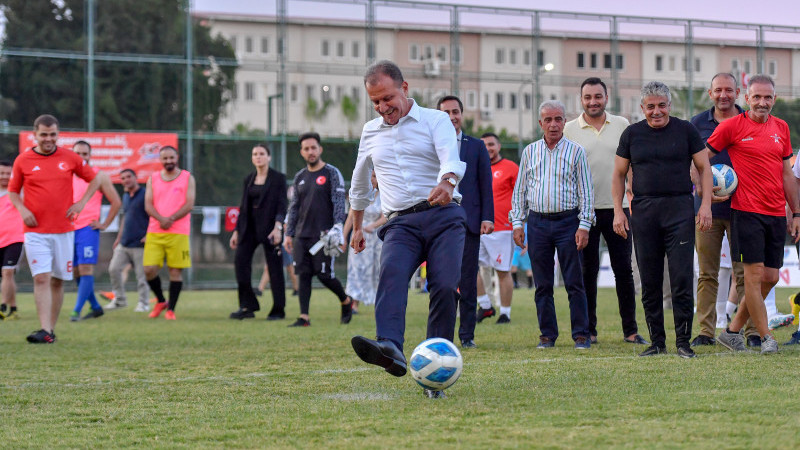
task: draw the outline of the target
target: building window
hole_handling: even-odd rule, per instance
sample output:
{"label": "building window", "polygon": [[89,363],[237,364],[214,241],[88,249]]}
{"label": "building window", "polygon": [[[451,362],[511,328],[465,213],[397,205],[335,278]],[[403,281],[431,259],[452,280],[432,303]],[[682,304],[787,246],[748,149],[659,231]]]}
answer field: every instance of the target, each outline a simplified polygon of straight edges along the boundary
{"label": "building window", "polygon": [[359,58],[360,52],[360,43],[357,41],[353,41],[352,44],[352,55],[350,55],[354,58]]}
{"label": "building window", "polygon": [[467,91],[466,102],[466,107],[469,109],[475,109],[477,106],[477,94],[475,91],[471,90]]}
{"label": "building window", "polygon": [[775,60],[770,60],[768,64],[768,74],[773,77],[773,78],[777,76],[777,61]]}
{"label": "building window", "polygon": [[524,93],[524,106],[526,110],[531,110],[532,108],[532,94],[528,93]]}
{"label": "building window", "polygon": [[453,63],[457,65],[460,65],[462,60],[461,56],[463,53],[463,46],[459,45],[456,50],[456,52],[453,56]]}
{"label": "building window", "polygon": [[624,55],[622,54],[617,54],[616,57],[616,69],[619,70],[624,70]]}
{"label": "building window", "polygon": [[483,100],[484,98],[483,105],[483,109],[484,109],[488,110],[490,107],[490,98],[488,93],[484,93]]}
{"label": "building window", "polygon": [[597,53],[592,52],[590,55],[590,68],[592,69],[596,69],[597,67]]}
{"label": "building window", "polygon": [[423,56],[424,60],[429,61],[433,59],[434,55],[434,53],[433,46],[429,44],[425,44],[423,48]]}
{"label": "building window", "polygon": [[245,85],[245,100],[250,101],[254,101],[256,96],[255,91],[255,84],[251,82],[246,82]]}
{"label": "building window", "polygon": [[669,56],[669,71],[674,72],[676,69],[676,57],[674,56]]}
{"label": "building window", "polygon": [[236,52],[237,52],[237,37],[235,36],[230,36],[229,41],[230,44],[233,51]]}
{"label": "building window", "polygon": [[253,53],[253,41],[252,37],[249,36],[245,38],[245,51],[248,53]]}
{"label": "building window", "polygon": [[731,69],[734,74],[738,76],[739,68],[739,60],[737,59],[732,59],[731,62]]}
{"label": "building window", "polygon": [[700,58],[695,58],[694,63],[694,71],[698,73],[701,72],[701,62]]}
{"label": "building window", "polygon": [[340,58],[344,57],[345,52],[344,48],[345,48],[344,42],[342,41],[338,41],[337,43],[336,56]]}
{"label": "building window", "polygon": [[316,89],[315,86],[311,85],[307,85],[306,88],[306,99],[315,99],[315,95],[314,94]]}
{"label": "building window", "polygon": [[527,66],[530,66],[531,64],[531,51],[529,50],[524,50],[523,53],[523,64]]}
{"label": "building window", "polygon": [[[603,56],[604,60],[603,61],[603,69],[612,69],[612,55],[609,53],[605,53]],[[615,69],[619,70],[623,69],[624,63],[624,58],[622,54],[617,54],[615,60]],[[663,65],[663,59],[662,61],[662,67]]]}
{"label": "building window", "polygon": [[537,55],[537,66],[542,68],[545,64],[545,54],[544,50],[538,50]]}
{"label": "building window", "polygon": [[266,37],[262,37],[261,42],[261,53],[264,54],[268,54],[269,52],[269,39]]}
{"label": "building window", "polygon": [[283,39],[279,38],[278,40],[277,38],[277,50],[278,54],[283,54],[284,52],[284,43]]}
{"label": "building window", "polygon": [[743,70],[745,73],[750,74],[751,72],[752,61],[748,59],[744,61],[744,65]]}
{"label": "building window", "polygon": [[509,59],[509,64],[514,65],[518,64],[517,63],[517,54],[515,49],[509,49],[508,55]]}
{"label": "building window", "polygon": [[361,91],[359,88],[359,87],[354,86],[352,87],[351,88],[351,94],[350,96],[353,101],[357,102],[359,98],[359,95]]}
{"label": "building window", "polygon": [[290,87],[290,102],[295,103],[298,101],[298,89],[297,85],[293,84]]}
{"label": "building window", "polygon": [[500,110],[504,108],[504,94],[500,92],[496,93],[496,105],[495,109]]}
{"label": "building window", "polygon": [[661,55],[656,55],[655,58],[655,69],[658,73],[659,72],[663,71],[663,56]]}
{"label": "building window", "polygon": [[584,52],[578,52],[577,55],[577,68],[581,69],[585,68],[585,56]]}
{"label": "building window", "polygon": [[509,109],[512,110],[516,110],[517,108],[517,97],[516,93],[509,93]]}
{"label": "building window", "polygon": [[328,102],[331,100],[331,90],[329,85],[324,85],[320,87],[321,95],[321,99],[323,103]]}
{"label": "building window", "polygon": [[410,44],[409,47],[409,61],[417,61],[420,59],[419,56],[419,46],[416,44]]}
{"label": "building window", "polygon": [[495,58],[496,64],[504,64],[505,62],[505,50],[501,48],[497,48]]}
{"label": "building window", "polygon": [[447,46],[445,45],[440,45],[437,54],[437,58],[440,62],[445,63],[448,61],[447,56],[448,52],[447,51]]}
{"label": "building window", "polygon": [[321,55],[324,57],[328,57],[330,54],[330,44],[328,40],[323,40],[321,43]]}
{"label": "building window", "polygon": [[239,83],[234,82],[234,83],[231,90],[231,97],[234,101],[238,99],[239,95]]}

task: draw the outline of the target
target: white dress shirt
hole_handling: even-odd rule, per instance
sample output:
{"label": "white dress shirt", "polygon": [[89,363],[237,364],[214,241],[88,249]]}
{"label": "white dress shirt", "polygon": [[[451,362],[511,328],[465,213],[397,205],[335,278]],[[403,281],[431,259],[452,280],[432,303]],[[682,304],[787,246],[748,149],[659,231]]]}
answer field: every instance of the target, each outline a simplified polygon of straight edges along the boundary
{"label": "white dress shirt", "polygon": [[[467,165],[460,160],[455,130],[447,114],[441,111],[420,107],[410,98],[412,104],[408,114],[400,119],[396,125],[385,124],[383,118],[379,117],[367,122],[363,128],[356,163],[351,180],[350,201],[352,209],[362,212],[370,203],[372,187],[370,180],[370,171],[374,168],[378,182],[382,211],[386,215],[392,212],[406,209],[427,199],[432,189],[438,185],[444,174],[454,173],[458,182],[463,176]],[[461,194],[454,188],[453,199],[460,200]]]}

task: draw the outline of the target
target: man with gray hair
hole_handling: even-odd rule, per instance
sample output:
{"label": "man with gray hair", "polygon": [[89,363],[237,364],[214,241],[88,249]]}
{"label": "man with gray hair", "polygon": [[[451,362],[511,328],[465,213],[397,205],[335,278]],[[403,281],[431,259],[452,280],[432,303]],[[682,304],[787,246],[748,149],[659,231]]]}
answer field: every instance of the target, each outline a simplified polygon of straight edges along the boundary
{"label": "man with gray hair", "polygon": [[[641,92],[641,107],[646,119],[627,127],[620,138],[612,180],[612,195],[614,203],[614,232],[625,238],[629,230],[633,232],[634,245],[642,283],[642,300],[652,345],[639,355],[648,356],[666,353],[666,339],[663,314],[662,287],[665,253],[668,260],[676,338],[677,354],[684,359],[696,356],[690,347],[693,313],[693,267],[694,229],[695,221],[701,231],[708,230],[711,224],[711,212],[712,178],[705,146],[696,128],[689,122],[670,116],[671,98],[669,88],[663,83],[655,81],[645,85]],[[695,220],[690,172],[692,161],[698,171],[702,188],[702,201]],[[631,204],[630,226],[622,204],[625,187],[625,177],[631,167],[633,197]]]}
{"label": "man with gray hair", "polygon": [[586,294],[584,289],[581,262],[581,251],[588,243],[589,231],[594,221],[592,179],[584,148],[564,137],[565,109],[563,103],[549,99],[539,106],[539,123],[544,133],[543,138],[527,146],[521,156],[518,176],[512,196],[512,207],[508,217],[512,223],[514,242],[525,249],[523,225],[527,217],[528,243],[536,288],[535,297],[539,326],[541,333],[538,348],[542,349],[554,347],[558,334],[553,294],[554,278],[553,263],[556,250],[569,300],[572,334],[576,349],[589,349],[591,345]]}

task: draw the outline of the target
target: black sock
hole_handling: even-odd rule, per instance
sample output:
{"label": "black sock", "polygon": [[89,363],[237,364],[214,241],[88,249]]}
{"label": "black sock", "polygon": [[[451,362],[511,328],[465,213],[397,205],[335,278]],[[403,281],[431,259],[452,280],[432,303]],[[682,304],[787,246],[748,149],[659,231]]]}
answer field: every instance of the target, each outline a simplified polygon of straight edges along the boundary
{"label": "black sock", "polygon": [[517,272],[514,272],[511,274],[514,285],[518,285]]}
{"label": "black sock", "polygon": [[3,303],[4,304],[0,304],[0,313],[5,313],[7,310],[7,304]]}
{"label": "black sock", "polygon": [[16,306],[12,306],[11,308],[10,306],[10,312],[12,312],[12,313],[17,311],[17,307]]}
{"label": "black sock", "polygon": [[150,288],[156,297],[158,302],[161,303],[165,302],[166,300],[164,297],[163,291],[161,285],[160,277],[156,276],[156,277],[152,279],[147,281]]}
{"label": "black sock", "polygon": [[169,288],[169,303],[168,310],[174,311],[176,305],[178,300],[178,298],[182,288],[182,281],[170,281]]}
{"label": "black sock", "polygon": [[528,276],[528,289],[533,288],[534,285],[533,278],[532,276]]}

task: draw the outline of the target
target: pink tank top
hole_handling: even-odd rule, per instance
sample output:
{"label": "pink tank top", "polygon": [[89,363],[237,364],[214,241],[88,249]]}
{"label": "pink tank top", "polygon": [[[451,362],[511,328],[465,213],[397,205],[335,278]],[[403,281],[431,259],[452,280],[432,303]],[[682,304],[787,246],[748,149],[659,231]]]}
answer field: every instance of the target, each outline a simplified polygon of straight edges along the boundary
{"label": "pink tank top", "polygon": [[[186,196],[188,188],[190,176],[189,172],[182,169],[180,175],[171,181],[163,181],[160,171],[151,176],[151,184],[153,196],[153,206],[160,215],[168,217],[178,211],[186,202]],[[178,220],[167,230],[162,229],[159,223],[155,218],[150,217],[147,233],[165,233],[190,235],[190,219],[191,213]]]}
{"label": "pink tank top", "polygon": [[[103,195],[99,188],[88,202],[78,217],[74,222],[74,229],[77,230],[88,226],[94,221],[100,219],[101,213],[101,207]],[[73,202],[78,202],[87,190],[89,183],[76,176],[73,176]],[[93,172],[96,174],[100,171],[98,168],[92,167]]]}
{"label": "pink tank top", "polygon": [[0,197],[0,248],[4,248],[11,244],[23,242],[24,238],[24,233],[23,229],[24,225],[20,214],[11,202],[7,193]]}

